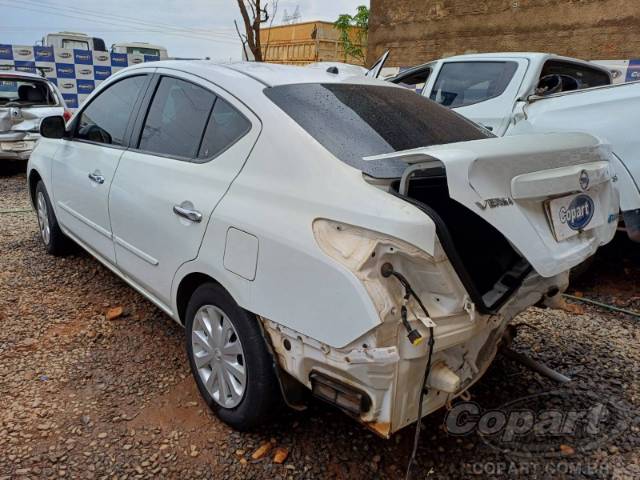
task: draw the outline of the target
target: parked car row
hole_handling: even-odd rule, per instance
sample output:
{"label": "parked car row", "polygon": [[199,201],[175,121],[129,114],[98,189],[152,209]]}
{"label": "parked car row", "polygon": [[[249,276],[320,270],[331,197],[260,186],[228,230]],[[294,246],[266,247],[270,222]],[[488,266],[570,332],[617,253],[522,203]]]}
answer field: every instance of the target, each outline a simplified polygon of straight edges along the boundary
{"label": "parked car row", "polygon": [[532,304],[554,302],[567,286],[569,272],[614,236],[619,208],[616,161],[606,141],[584,133],[530,134],[500,137],[447,108],[395,84],[361,76],[346,78],[332,70],[249,63],[219,65],[201,61],[171,61],[132,66],[106,79],[67,123],[60,114],[47,117],[40,124],[41,138],[28,161],[28,183],[44,246],[50,254],[62,255],[76,242],[185,328],[185,342],[191,369],[201,395],[222,420],[239,429],[251,428],[267,420],[281,401],[303,408],[306,390],[333,404],[385,438],[465,392],[489,368],[511,318]]}

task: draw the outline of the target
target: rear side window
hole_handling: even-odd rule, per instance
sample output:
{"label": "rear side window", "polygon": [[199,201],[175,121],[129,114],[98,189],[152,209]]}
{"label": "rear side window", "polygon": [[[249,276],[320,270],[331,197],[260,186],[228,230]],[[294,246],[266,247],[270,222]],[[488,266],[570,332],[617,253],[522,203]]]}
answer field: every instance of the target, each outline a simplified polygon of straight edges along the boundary
{"label": "rear side window", "polygon": [[204,134],[198,157],[201,160],[205,160],[217,155],[225,150],[248,132],[251,127],[251,123],[241,114],[226,101],[218,97],[216,101],[208,124]]}
{"label": "rear side window", "polygon": [[501,62],[455,62],[443,63],[431,94],[430,98],[440,104],[452,108],[461,107],[477,103],[500,96],[506,89],[517,69],[518,63],[509,61]]}
{"label": "rear side window", "polygon": [[433,145],[487,138],[493,135],[457,114],[406,89],[392,86],[342,84],[296,84],[271,87],[264,90],[265,94],[269,98],[338,159],[372,176],[380,178],[399,178],[407,165],[398,159],[367,161],[363,157]]}
{"label": "rear side window", "polygon": [[130,117],[137,99],[146,82],[145,74],[132,77],[128,77],[109,86],[96,97],[81,113],[77,126],[75,138],[100,143],[121,146],[125,144],[124,137]]}
{"label": "rear side window", "polygon": [[148,152],[191,159],[196,158],[200,145],[201,140],[216,98],[214,94],[201,87],[180,79],[169,77],[163,77],[159,83],[146,118],[139,145],[140,150]]}

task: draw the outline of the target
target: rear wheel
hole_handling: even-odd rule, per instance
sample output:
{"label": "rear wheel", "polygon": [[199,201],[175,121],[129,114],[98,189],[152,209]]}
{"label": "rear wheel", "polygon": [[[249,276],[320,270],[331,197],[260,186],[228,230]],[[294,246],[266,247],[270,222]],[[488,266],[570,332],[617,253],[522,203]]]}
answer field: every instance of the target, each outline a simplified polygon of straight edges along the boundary
{"label": "rear wheel", "polygon": [[201,395],[221,420],[239,430],[248,430],[267,421],[281,402],[281,397],[273,358],[268,349],[256,318],[240,307],[219,284],[207,283],[196,289],[189,302],[186,315],[186,348],[191,369]]}
{"label": "rear wheel", "polygon": [[48,253],[58,256],[68,253],[72,245],[71,240],[63,234],[59,226],[48,196],[44,183],[40,180],[37,184],[35,192],[35,203],[40,235],[42,241]]}

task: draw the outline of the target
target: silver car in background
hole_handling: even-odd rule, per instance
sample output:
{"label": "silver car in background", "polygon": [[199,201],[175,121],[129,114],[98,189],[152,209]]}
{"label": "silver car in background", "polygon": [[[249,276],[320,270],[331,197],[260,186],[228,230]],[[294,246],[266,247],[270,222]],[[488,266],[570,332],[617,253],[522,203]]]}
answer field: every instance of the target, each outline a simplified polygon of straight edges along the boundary
{"label": "silver car in background", "polygon": [[37,74],[11,70],[3,71],[0,65],[0,171],[4,168],[6,162],[28,159],[34,147],[36,140],[40,137],[39,132],[40,121],[44,118],[54,115],[63,116],[67,121],[72,113],[66,109],[64,100],[56,85],[50,81]]}

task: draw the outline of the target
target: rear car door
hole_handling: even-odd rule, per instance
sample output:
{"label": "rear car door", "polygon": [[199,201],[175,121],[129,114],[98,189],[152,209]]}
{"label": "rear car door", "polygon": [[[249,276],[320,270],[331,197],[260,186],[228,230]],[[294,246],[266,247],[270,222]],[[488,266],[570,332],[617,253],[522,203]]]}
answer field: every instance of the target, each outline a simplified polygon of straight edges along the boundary
{"label": "rear car door", "polygon": [[170,304],[171,282],[180,265],[196,257],[211,214],[244,164],[259,134],[260,122],[243,104],[208,81],[186,73],[160,69],[149,91],[135,125],[135,141],[121,159],[111,190],[109,205],[114,237],[117,264],[122,273],[133,280],[163,304]]}
{"label": "rear car door", "polygon": [[113,245],[108,205],[109,189],[121,157],[127,146],[128,126],[149,82],[150,74],[137,74],[122,78],[111,84],[95,96],[90,102],[77,116],[72,127],[73,133],[70,139],[63,141],[54,158],[52,176],[53,194],[56,205],[56,213],[60,222],[74,237],[99,256],[111,263],[115,263],[115,253]]}

